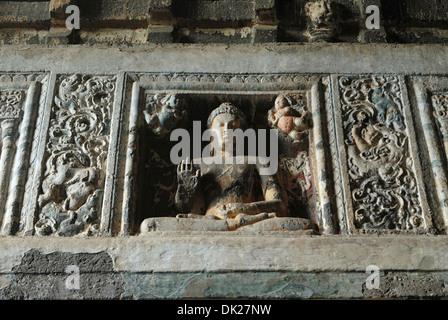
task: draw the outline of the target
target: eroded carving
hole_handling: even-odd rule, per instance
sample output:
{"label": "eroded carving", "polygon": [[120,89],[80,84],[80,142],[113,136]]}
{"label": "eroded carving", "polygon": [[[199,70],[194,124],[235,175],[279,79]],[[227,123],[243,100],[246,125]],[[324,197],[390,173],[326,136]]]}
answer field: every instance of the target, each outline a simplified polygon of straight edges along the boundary
{"label": "eroded carving", "polygon": [[17,118],[21,116],[22,110],[23,91],[17,90],[5,90],[0,92],[0,118]]}
{"label": "eroded carving", "polygon": [[268,112],[268,123],[271,127],[279,129],[290,137],[295,141],[303,141],[308,135],[308,130],[312,127],[311,114],[307,109],[306,98],[299,95],[280,94],[276,99],[274,107]]}
{"label": "eroded carving", "polygon": [[340,32],[340,16],[338,7],[334,1],[330,0],[316,0],[318,1],[305,3],[305,12],[308,18],[307,27],[308,37],[310,41],[334,41]]}
{"label": "eroded carving", "polygon": [[146,107],[143,113],[147,124],[156,137],[164,137],[172,131],[180,121],[184,119],[186,115],[186,105],[185,101],[174,94],[156,94],[152,95],[147,95]]}
{"label": "eroded carving", "polygon": [[413,167],[413,161],[409,151],[406,127],[403,115],[400,87],[396,77],[374,77],[358,79],[343,77],[339,82],[341,94],[342,114],[348,160],[348,167],[354,210],[356,227],[366,229],[384,229],[415,230],[424,226],[416,179]]}
{"label": "eroded carving", "polygon": [[60,78],[59,92],[54,100],[53,115],[49,130],[49,140],[46,147],[47,155],[45,176],[42,182],[42,192],[38,199],[40,210],[40,219],[35,225],[36,235],[47,235],[54,234],[64,236],[69,236],[81,233],[92,234],[98,229],[98,217],[105,176],[105,169],[109,143],[110,123],[115,85],[115,78],[107,76],[85,76],[73,75]]}
{"label": "eroded carving", "polygon": [[300,93],[288,94],[284,93],[277,96],[274,102],[274,106],[268,111],[268,125],[272,128],[277,128],[280,130],[279,141],[281,146],[279,157],[279,179],[285,199],[287,199],[290,210],[295,211],[293,215],[304,216],[303,210],[304,203],[308,202],[309,195],[313,185],[312,180],[311,168],[309,160],[309,133],[312,126],[312,115],[308,108],[308,101],[306,91]]}
{"label": "eroded carving", "polygon": [[437,120],[440,128],[440,131],[444,138],[448,135],[448,95],[446,94],[436,94],[431,96],[432,103],[434,110],[434,116]]}

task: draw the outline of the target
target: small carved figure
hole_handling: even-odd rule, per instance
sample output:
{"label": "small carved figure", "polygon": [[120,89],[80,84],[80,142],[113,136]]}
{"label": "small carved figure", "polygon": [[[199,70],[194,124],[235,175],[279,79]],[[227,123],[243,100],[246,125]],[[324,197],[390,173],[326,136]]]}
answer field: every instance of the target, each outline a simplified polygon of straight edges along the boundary
{"label": "small carved figure", "polygon": [[145,120],[152,132],[158,137],[164,137],[173,130],[180,120],[184,118],[186,113],[185,108],[185,102],[176,95],[172,94],[163,95],[159,94],[155,94],[154,96],[151,96],[146,108],[143,112],[144,114]]}
{"label": "small carved figure", "polygon": [[399,109],[399,106],[391,99],[385,96],[383,89],[378,88],[372,92],[372,100],[378,113],[378,120],[385,124],[387,128],[391,128],[397,130],[403,130],[405,126],[404,125],[404,120]]}
{"label": "small carved figure", "polygon": [[291,137],[294,141],[298,141],[302,140],[303,132],[304,132],[311,128],[311,116],[309,112],[305,111],[300,113],[295,109],[293,108],[294,102],[292,98],[288,95],[281,94],[276,98],[274,107],[268,111],[268,124],[272,127],[277,127],[283,132]]}
{"label": "small carved figure", "polygon": [[330,41],[334,40],[340,31],[339,22],[339,16],[338,11],[335,4],[332,0],[318,0],[314,2],[310,2],[306,3],[305,8],[305,12],[308,18],[308,36],[310,41]]}
{"label": "small carved figure", "polygon": [[294,230],[312,229],[312,224],[308,219],[292,218],[287,218],[288,210],[286,201],[284,201],[276,175],[260,175],[260,169],[263,165],[261,159],[251,159],[247,156],[235,157],[233,152],[231,155],[225,145],[234,142],[229,140],[228,130],[246,127],[246,121],[243,113],[230,103],[224,103],[211,113],[208,120],[209,129],[217,131],[217,139],[212,140],[212,150],[222,150],[221,157],[227,160],[220,163],[214,162],[212,158],[201,159],[200,164],[188,159],[180,163],[177,169],[178,185],[175,202],[178,209],[181,213],[175,218],[147,218],[141,225],[141,232],[164,230],[184,230],[227,231],[252,227],[256,230]]}
{"label": "small carved figure", "polygon": [[85,204],[88,197],[95,191],[98,180],[98,171],[94,168],[83,166],[79,159],[72,152],[67,152],[50,159],[49,163],[54,162],[51,166],[51,172],[42,183],[42,188],[44,193],[40,195],[38,201],[42,209],[48,202],[52,201],[56,203],[61,203],[62,209],[66,211],[70,210],[75,211]]}

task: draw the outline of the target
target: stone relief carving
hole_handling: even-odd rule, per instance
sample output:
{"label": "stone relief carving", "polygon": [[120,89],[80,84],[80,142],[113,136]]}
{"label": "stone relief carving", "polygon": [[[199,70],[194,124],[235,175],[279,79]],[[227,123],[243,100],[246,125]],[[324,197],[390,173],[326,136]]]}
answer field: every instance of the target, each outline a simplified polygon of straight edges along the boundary
{"label": "stone relief carving", "polygon": [[440,127],[440,130],[443,136],[445,142],[445,139],[448,134],[448,94],[435,94],[431,96],[432,103],[434,110],[434,116],[437,120]]}
{"label": "stone relief carving", "polygon": [[7,174],[10,169],[11,160],[14,155],[15,148],[14,144],[17,137],[17,128],[23,112],[22,107],[24,92],[20,90],[5,90],[0,92],[0,190],[0,203],[3,203],[3,199],[6,194],[6,186],[8,177]]}
{"label": "stone relief carving", "polygon": [[145,166],[145,178],[148,182],[144,187],[148,189],[145,196],[150,204],[152,211],[156,214],[163,210],[163,214],[168,216],[175,215],[173,211],[175,207],[174,201],[176,189],[176,175],[174,167],[170,160],[169,155],[170,147],[169,134],[186,118],[187,114],[186,110],[187,106],[186,101],[178,95],[169,93],[147,93],[143,113],[146,125],[152,135],[148,139],[149,148],[147,146],[147,158]]}
{"label": "stone relief carving", "polygon": [[183,120],[186,115],[186,106],[185,101],[181,99],[175,94],[156,94],[152,95],[147,95],[146,107],[143,113],[147,124],[156,137],[163,137],[170,133],[175,128],[179,121]]}
{"label": "stone relief carving", "polygon": [[[406,102],[398,76],[336,77],[341,110],[336,112],[342,118],[343,130],[335,133],[331,132],[332,91],[325,92],[328,135],[341,135],[331,147],[332,173],[347,174],[350,192],[342,195],[345,185],[335,191],[338,203],[338,219],[342,232],[349,232],[351,220],[347,222],[347,228],[342,226],[345,213],[339,213],[349,195],[356,228],[364,230],[426,231],[428,217],[436,219],[437,228],[443,229],[446,217],[432,217],[433,213],[426,213],[418,170],[419,164],[415,162],[409,118],[405,122]],[[57,76],[57,88],[48,130],[48,142],[45,149],[44,168],[39,194],[24,195],[24,202],[38,204],[38,219],[30,224],[36,235],[58,235],[97,234],[105,177],[105,168],[109,144],[110,125],[115,77],[75,76]],[[314,182],[316,171],[310,150],[312,140],[318,131],[314,132],[313,119],[304,83],[311,78],[289,75],[146,74],[153,82],[166,81],[172,85],[168,92],[180,92],[174,83],[180,82],[179,87],[191,82],[200,96],[199,84],[222,89],[223,94],[241,85],[266,87],[267,96],[278,89],[278,82],[291,84],[291,93],[286,90],[277,97],[270,110],[266,108],[255,116],[259,121],[262,113],[268,111],[266,125],[279,129],[282,147],[279,156],[279,171],[276,178],[282,198],[289,208],[301,208],[286,215],[264,216],[260,221],[244,219],[233,224],[226,221],[225,230],[267,230],[268,221],[279,218],[302,218],[302,226],[310,227],[301,215],[303,203],[318,207],[318,200]],[[21,124],[27,105],[30,110],[36,110],[37,99],[42,107],[45,100],[38,88],[26,89],[37,79],[27,75],[2,75],[8,84],[0,89],[0,201],[5,206],[4,221],[15,223],[15,227],[5,229],[18,230],[28,207],[19,208],[20,214],[7,208],[23,191],[17,189],[14,196],[10,198],[12,181],[19,181],[26,186],[26,193],[34,188],[34,176],[40,177],[39,172],[14,170],[20,167],[14,163],[18,158],[20,141],[24,132],[32,139],[40,139],[39,131]],[[146,159],[159,176],[154,181],[154,201],[172,207],[176,205],[176,188],[183,180],[158,146],[186,116],[187,104],[178,94],[164,93],[159,89],[146,88],[145,99],[140,120],[144,121],[155,142]],[[429,144],[429,123],[435,136],[429,149],[432,158],[439,151],[441,158],[434,158],[426,172],[436,171],[436,166],[445,159],[448,148],[445,143],[448,132],[448,96],[443,85],[428,87],[423,79],[415,97],[420,107],[420,116],[428,112],[429,117],[423,120],[425,139],[422,144]],[[198,222],[182,210],[185,215],[175,218],[192,230],[196,224],[206,225],[210,222]],[[346,162],[339,170],[338,141],[343,142],[347,156]],[[446,198],[440,190],[442,175],[434,174],[438,202]],[[197,168],[188,162],[178,169],[184,173]],[[43,121],[41,113],[30,116],[28,123]],[[200,168],[199,174],[195,171],[191,178],[199,181],[206,169]],[[37,161],[24,155],[25,167]],[[236,219],[215,215],[216,220]],[[161,215],[161,221],[175,214]],[[35,145],[29,154],[37,155]],[[37,92],[31,100],[29,92]],[[339,183],[347,183],[344,175]],[[331,87],[333,83],[328,82],[324,86]],[[202,98],[212,101],[220,98]]]}
{"label": "stone relief carving", "polygon": [[37,235],[51,235],[69,236],[83,233],[88,235],[96,234],[98,227],[98,214],[102,198],[106,161],[108,152],[111,114],[115,87],[115,77],[109,76],[86,76],[72,75],[60,77],[58,92],[54,99],[53,114],[49,130],[49,140],[46,147],[47,154],[45,175],[42,182],[42,192],[39,196],[38,201],[40,209],[39,221],[35,224],[35,231]]}
{"label": "stone relief carving", "polygon": [[35,167],[37,141],[39,141],[39,130],[35,130],[40,125],[40,112],[45,102],[49,76],[47,73],[0,73],[0,131],[1,135],[0,144],[0,215],[1,227],[0,234],[5,235],[13,235],[22,230],[28,217],[27,213],[30,211],[27,206],[30,200],[35,198],[30,190],[32,183],[32,177]]}
{"label": "stone relief carving", "polygon": [[[225,102],[211,112],[207,122],[209,128],[218,132],[218,138],[212,140],[212,150],[222,150],[222,157],[235,160],[230,163],[223,162],[219,164],[202,158],[200,163],[195,163],[189,159],[182,161],[177,168],[177,189],[175,197],[175,203],[179,213],[175,218],[149,218],[142,221],[140,232],[185,230],[196,231],[271,230],[285,230],[289,231],[313,229],[311,221],[307,219],[288,217],[288,206],[276,174],[265,175],[260,174],[261,162],[259,158],[251,156],[246,156],[238,159],[224,147],[227,137],[226,133],[229,128],[236,129],[246,129],[247,121],[244,113],[230,102]],[[295,163],[284,161],[283,168],[298,175],[303,174],[303,169]]]}
{"label": "stone relief carving", "polygon": [[308,17],[307,22],[307,27],[308,37],[310,41],[334,41],[340,32],[340,16],[338,8],[335,2],[331,0],[318,0],[314,2],[307,2],[305,5],[305,13]]}
{"label": "stone relief carving", "polygon": [[22,108],[21,104],[23,100],[23,91],[17,90],[6,90],[1,92],[0,93],[0,118],[17,118],[21,116],[22,112]]}
{"label": "stone relief carving", "polygon": [[280,155],[279,170],[279,179],[285,198],[288,202],[288,207],[289,207],[292,214],[299,216],[303,216],[303,212],[302,212],[304,205],[314,199],[309,199],[313,192],[313,181],[309,156],[309,153],[305,151],[299,151],[296,157],[291,157]]}
{"label": "stone relief carving", "polygon": [[342,115],[348,161],[348,167],[354,210],[356,227],[364,229],[382,229],[415,230],[423,227],[423,219],[417,185],[413,167],[413,160],[410,154],[406,126],[404,119],[400,88],[397,78],[392,76],[374,77],[356,78],[341,77],[339,81],[341,96]]}
{"label": "stone relief carving", "polygon": [[281,94],[276,98],[274,107],[268,112],[268,123],[271,127],[280,129],[284,133],[286,134],[295,141],[303,141],[308,135],[308,131],[311,127],[311,115],[306,106],[306,99],[302,96],[294,96],[286,94]]}
{"label": "stone relief carving", "polygon": [[[312,127],[312,117],[308,107],[308,100],[305,92],[301,93],[289,94],[283,93],[278,95],[275,100],[274,105],[268,112],[267,118],[268,124],[271,128],[278,128],[280,132],[279,136],[281,148],[279,156],[279,178],[285,198],[288,202],[290,208],[295,211],[303,210],[304,202],[308,202],[309,195],[313,193],[312,173],[309,158],[309,134]],[[296,216],[301,214],[296,211]]]}
{"label": "stone relief carving", "polygon": [[[0,205],[5,206],[6,197],[9,184],[10,174],[12,163],[16,150],[16,140],[19,134],[18,132],[18,128],[23,112],[23,103],[25,92],[21,90],[2,90],[0,93]],[[2,214],[0,214],[1,219]]]}

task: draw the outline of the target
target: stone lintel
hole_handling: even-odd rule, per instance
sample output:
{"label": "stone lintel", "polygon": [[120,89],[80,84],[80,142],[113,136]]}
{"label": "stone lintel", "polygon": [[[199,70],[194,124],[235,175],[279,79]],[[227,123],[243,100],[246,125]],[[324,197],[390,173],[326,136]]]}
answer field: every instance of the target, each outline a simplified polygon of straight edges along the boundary
{"label": "stone lintel", "polygon": [[20,237],[4,237],[0,239],[0,244],[3,249],[0,255],[0,273],[9,273],[15,266],[19,265],[24,254],[31,249],[39,251],[43,254],[58,252],[75,254],[105,252],[112,257],[114,272],[211,272],[256,271],[325,272],[359,272],[364,273],[368,265],[375,265],[382,271],[429,272],[448,271],[448,253],[445,249],[448,245],[448,236],[384,236],[380,237],[364,236],[314,236],[289,233],[256,233],[243,235],[235,232],[225,233],[215,232],[185,233],[156,232],[151,235],[128,237],[106,238],[84,238]]}

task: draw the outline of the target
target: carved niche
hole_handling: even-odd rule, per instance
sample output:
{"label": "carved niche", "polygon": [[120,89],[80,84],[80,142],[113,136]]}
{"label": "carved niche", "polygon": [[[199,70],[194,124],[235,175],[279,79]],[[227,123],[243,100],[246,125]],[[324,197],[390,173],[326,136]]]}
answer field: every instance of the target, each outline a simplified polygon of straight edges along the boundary
{"label": "carved niche", "polygon": [[279,170],[278,174],[284,194],[284,198],[288,200],[290,211],[293,216],[303,216],[301,213],[307,205],[312,206],[315,200],[313,189],[313,177],[312,168],[310,160],[310,132],[313,126],[312,116],[310,112],[310,97],[306,91],[293,94],[284,93],[280,94],[275,98],[274,105],[268,112],[267,118],[268,124],[271,128],[277,128],[279,131],[279,141],[280,145],[279,160]]}
{"label": "carved niche", "polygon": [[116,76],[107,76],[66,75],[57,77],[57,92],[54,98],[48,136],[45,153],[45,170],[41,185],[41,191],[38,197],[39,218],[34,227],[36,234],[42,236],[47,235],[70,236],[79,234],[94,235],[98,233],[101,208],[104,189],[106,162],[108,156],[110,139],[112,110]]}
{"label": "carved niche", "polygon": [[414,164],[415,160],[411,148],[408,124],[406,120],[401,87],[399,79],[394,76],[373,76],[360,78],[352,77],[339,77],[339,90],[344,142],[347,155],[347,171],[349,191],[353,208],[355,227],[366,231],[372,230],[425,231],[431,227],[431,222],[424,216],[419,184]]}
{"label": "carved niche", "polygon": [[[129,76],[126,84],[129,107],[125,107],[124,119],[129,118],[128,135],[124,135],[120,145],[126,146],[126,161],[122,161],[120,165],[124,173],[121,224],[119,233],[125,235],[138,233],[141,221],[150,218],[162,218],[179,219],[175,203],[175,198],[178,181],[176,174],[178,165],[170,162],[170,150],[178,141],[170,141],[170,133],[177,128],[182,128],[188,131],[192,140],[196,138],[192,123],[198,120],[202,125],[202,131],[207,128],[207,118],[215,108],[228,102],[242,111],[253,129],[279,128],[279,162],[277,175],[281,184],[284,197],[288,201],[289,217],[308,219],[325,233],[334,233],[331,212],[322,208],[327,208],[329,203],[328,178],[325,172],[325,151],[320,141],[323,137],[320,113],[321,104],[320,99],[319,77],[308,77],[292,75],[238,75],[216,74],[168,74],[144,73]],[[285,110],[276,110],[276,102],[282,97],[286,97]],[[201,149],[209,143],[202,140]],[[311,117],[314,111],[317,117]],[[198,132],[201,140],[202,132]],[[319,148],[314,147],[319,142]]]}

